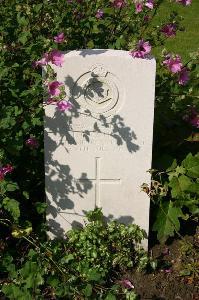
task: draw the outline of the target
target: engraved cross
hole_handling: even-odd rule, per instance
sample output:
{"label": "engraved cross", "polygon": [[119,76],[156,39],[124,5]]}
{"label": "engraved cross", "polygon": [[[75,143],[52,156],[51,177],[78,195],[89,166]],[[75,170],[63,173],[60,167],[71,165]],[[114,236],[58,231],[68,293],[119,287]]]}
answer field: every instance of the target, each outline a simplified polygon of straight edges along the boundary
{"label": "engraved cross", "polygon": [[96,157],[95,160],[95,178],[88,179],[90,178],[84,179],[78,179],[79,182],[84,182],[89,180],[93,182],[95,185],[95,207],[101,207],[100,196],[100,188],[101,184],[119,184],[121,183],[121,179],[115,179],[109,178],[107,179],[101,178],[100,174],[101,166],[101,159],[100,157]]}

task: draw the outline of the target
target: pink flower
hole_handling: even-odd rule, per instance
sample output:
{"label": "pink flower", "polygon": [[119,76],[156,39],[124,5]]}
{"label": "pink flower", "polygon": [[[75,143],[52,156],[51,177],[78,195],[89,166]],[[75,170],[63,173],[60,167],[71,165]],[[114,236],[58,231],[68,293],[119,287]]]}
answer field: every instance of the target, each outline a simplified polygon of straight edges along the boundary
{"label": "pink flower", "polygon": [[97,19],[101,19],[102,18],[104,14],[103,10],[99,9],[98,9],[95,16]]}
{"label": "pink flower", "polygon": [[61,67],[64,62],[64,55],[61,51],[57,50],[53,50],[49,53],[50,61],[57,66],[60,66]]}
{"label": "pink flower", "polygon": [[63,32],[61,33],[60,33],[56,36],[54,38],[54,42],[58,43],[62,43],[64,41],[65,37]]}
{"label": "pink flower", "polygon": [[167,37],[171,37],[176,35],[176,25],[171,23],[169,24],[167,24],[162,27],[161,32]]}
{"label": "pink flower", "polygon": [[172,269],[166,269],[163,271],[167,274],[172,273]]}
{"label": "pink flower", "polygon": [[63,86],[63,83],[58,81],[53,81],[52,83],[51,81],[48,85],[48,91],[50,95],[55,96],[59,96],[61,92],[60,87]]}
{"label": "pink flower", "polygon": [[164,66],[165,64],[169,70],[173,73],[179,73],[181,71],[182,67],[181,57],[178,55],[171,57],[169,54],[163,62]]}
{"label": "pink flower", "polygon": [[25,141],[27,142],[25,142],[28,147],[32,148],[32,149],[40,147],[39,146],[39,144],[36,138],[34,137],[30,137],[30,138]]}
{"label": "pink flower", "polygon": [[62,52],[58,50],[52,50],[52,51],[43,55],[42,59],[41,59],[37,61],[33,62],[33,67],[41,66],[45,66],[46,65],[50,62],[53,64],[54,64],[61,67],[64,62],[64,54],[62,54]]}
{"label": "pink flower", "polygon": [[40,60],[36,61],[33,63],[35,67],[40,66],[40,67],[48,64],[50,60],[49,54],[47,53],[45,53]]}
{"label": "pink flower", "polygon": [[146,58],[147,56],[151,51],[151,46],[147,40],[146,42],[143,40],[139,40],[138,45],[137,43],[136,49],[130,52],[130,55],[135,58],[135,57],[138,58]]}
{"label": "pink flower", "polygon": [[134,287],[131,282],[132,281],[130,281],[126,279],[122,280],[121,279],[120,284],[125,288],[129,288],[134,289]]}
{"label": "pink flower", "polygon": [[189,80],[189,73],[186,67],[185,67],[180,71],[179,76],[178,83],[181,85],[186,85]]}
{"label": "pink flower", "polygon": [[116,8],[121,8],[125,6],[126,5],[126,1],[124,0],[114,0],[113,2],[113,6]]}
{"label": "pink flower", "polygon": [[5,166],[0,168],[0,180],[4,180],[4,176],[7,174],[12,173],[14,169],[13,166],[12,166],[9,164],[8,164]]}
{"label": "pink flower", "polygon": [[1,172],[5,175],[8,173],[12,173],[14,168],[12,168],[14,167],[9,164],[5,165],[7,166],[1,168]]}
{"label": "pink flower", "polygon": [[55,104],[58,102],[53,98],[49,97],[46,102],[47,105],[51,104]]}
{"label": "pink flower", "polygon": [[70,110],[73,106],[71,102],[63,100],[58,102],[57,103],[57,108],[61,111],[66,111]]}
{"label": "pink flower", "polygon": [[191,5],[192,1],[193,0],[177,0],[175,1],[185,6]]}
{"label": "pink flower", "polygon": [[153,9],[154,7],[154,1],[152,0],[147,0],[145,4],[145,6],[149,8],[149,9]]}
{"label": "pink flower", "polygon": [[143,3],[139,2],[135,3],[136,14],[137,13],[138,13],[142,11],[143,9]]}

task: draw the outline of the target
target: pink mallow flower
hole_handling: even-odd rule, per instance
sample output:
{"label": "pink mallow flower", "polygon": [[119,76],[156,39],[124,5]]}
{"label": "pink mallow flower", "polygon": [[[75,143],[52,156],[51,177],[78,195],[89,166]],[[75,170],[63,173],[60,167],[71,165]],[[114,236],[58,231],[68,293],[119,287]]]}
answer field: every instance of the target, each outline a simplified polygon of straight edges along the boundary
{"label": "pink mallow flower", "polygon": [[95,16],[98,20],[99,19],[103,18],[104,13],[102,9],[98,9]]}
{"label": "pink mallow flower", "polygon": [[49,97],[46,102],[47,105],[54,104],[58,103],[57,102],[54,98]]}
{"label": "pink mallow flower", "polygon": [[54,36],[54,42],[58,43],[62,43],[64,41],[65,37],[63,32],[60,33],[56,36]]}
{"label": "pink mallow flower", "polygon": [[63,83],[58,81],[52,81],[54,82],[50,82],[48,85],[48,91],[51,96],[59,96],[61,92],[60,87],[63,86]]}
{"label": "pink mallow flower", "polygon": [[113,6],[116,8],[122,8],[126,5],[126,1],[124,0],[114,0],[113,2]]}
{"label": "pink mallow flower", "polygon": [[136,2],[135,5],[135,9],[136,13],[138,13],[142,12],[143,8],[143,3],[141,2]]}
{"label": "pink mallow flower", "polygon": [[176,35],[176,25],[171,23],[169,24],[167,24],[162,27],[161,32],[167,37],[171,37]]}
{"label": "pink mallow flower", "polygon": [[38,148],[39,147],[39,143],[35,137],[29,137],[31,138],[27,139],[25,143],[29,148],[34,149]]}
{"label": "pink mallow flower", "polygon": [[180,85],[186,85],[189,80],[189,73],[187,68],[185,67],[180,71],[179,75],[178,82]]}
{"label": "pink mallow flower", "polygon": [[53,50],[49,53],[50,61],[53,63],[51,64],[55,64],[57,66],[62,67],[62,66],[64,62],[64,55],[61,51],[57,50]]}
{"label": "pink mallow flower", "polygon": [[124,279],[119,282],[124,288],[130,289],[134,289],[134,287],[130,280]]}
{"label": "pink mallow flower", "polygon": [[137,43],[136,49],[130,52],[130,55],[135,58],[146,58],[151,51],[151,46],[149,42],[148,41],[140,40],[139,39],[138,45]]}
{"label": "pink mallow flower", "polygon": [[33,62],[33,67],[37,67],[39,66],[41,67],[46,65],[51,62],[51,63],[56,65],[57,66],[61,67],[64,62],[64,55],[61,51],[57,50],[52,50],[51,52],[47,53],[44,54],[40,60]]}
{"label": "pink mallow flower", "polygon": [[183,66],[181,61],[181,57],[178,55],[172,57],[169,55],[167,55],[165,60],[163,61],[163,65],[166,65],[170,72],[174,73],[178,73],[182,70],[182,66]]}
{"label": "pink mallow flower", "polygon": [[47,65],[50,61],[50,58],[48,53],[45,53],[40,60],[34,62],[33,64],[35,67],[40,66],[40,67],[43,66]]}
{"label": "pink mallow flower", "polygon": [[167,274],[172,273],[172,269],[164,269],[164,272]]}
{"label": "pink mallow flower", "polygon": [[66,111],[70,110],[73,106],[71,102],[63,100],[58,102],[57,101],[57,105],[56,103],[58,109],[61,111]]}
{"label": "pink mallow flower", "polygon": [[9,164],[8,164],[5,166],[0,168],[0,180],[4,180],[4,176],[7,174],[12,173],[14,168]]}
{"label": "pink mallow flower", "polygon": [[185,6],[191,5],[192,1],[193,0],[177,0],[175,1]]}
{"label": "pink mallow flower", "polygon": [[149,8],[149,9],[153,9],[154,7],[154,1],[152,0],[147,0],[145,4],[145,6]]}

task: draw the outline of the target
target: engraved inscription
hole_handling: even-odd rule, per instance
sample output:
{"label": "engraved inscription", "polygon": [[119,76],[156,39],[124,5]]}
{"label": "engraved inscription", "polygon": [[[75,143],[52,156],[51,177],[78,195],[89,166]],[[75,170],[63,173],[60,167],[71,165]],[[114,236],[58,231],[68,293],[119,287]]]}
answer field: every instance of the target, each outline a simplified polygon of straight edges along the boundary
{"label": "engraved inscription", "polygon": [[96,103],[97,104],[101,104],[111,100],[112,96],[111,92],[111,88],[108,84],[101,81],[96,78],[92,78],[94,79],[89,80],[87,87],[86,85],[85,94],[85,99],[87,99]]}
{"label": "engraved inscription", "polygon": [[72,96],[76,102],[77,101],[80,106],[80,109],[84,111],[87,110],[95,114],[101,115],[102,113],[106,117],[116,114],[120,108],[122,104],[123,98],[123,93],[122,88],[120,83],[115,75],[109,72],[101,65],[96,65],[91,67],[90,71],[85,73],[80,76],[74,85],[72,91]]}

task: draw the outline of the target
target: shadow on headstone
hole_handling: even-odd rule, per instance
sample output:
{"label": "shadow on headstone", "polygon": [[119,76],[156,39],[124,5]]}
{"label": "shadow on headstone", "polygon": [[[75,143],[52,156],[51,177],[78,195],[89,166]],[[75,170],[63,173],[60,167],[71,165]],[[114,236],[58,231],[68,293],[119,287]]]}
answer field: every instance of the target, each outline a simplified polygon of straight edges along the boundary
{"label": "shadow on headstone", "polygon": [[[138,151],[140,147],[136,143],[137,138],[135,132],[125,123],[123,118],[118,114],[115,115],[108,120],[103,114],[99,114],[98,117],[89,110],[85,110],[84,113],[81,112],[79,103],[75,100],[79,95],[84,93],[82,87],[77,85],[77,82],[74,81],[72,77],[68,76],[65,79],[65,84],[69,87],[70,95],[68,95],[68,99],[74,106],[71,112],[71,115],[68,120],[68,131],[72,125],[73,118],[77,118],[82,114],[88,117],[93,118],[94,122],[93,129],[91,130],[77,131],[82,133],[85,141],[89,142],[90,138],[90,133],[94,132],[96,133],[108,135],[116,140],[118,146],[125,145],[130,153]],[[99,81],[97,90],[95,88],[95,92],[99,98],[103,96],[104,89],[103,88],[103,84]],[[76,142],[68,132],[66,138],[70,144],[76,144]],[[88,94],[92,97],[94,96],[94,92],[92,89],[88,89]],[[101,128],[107,129],[108,128],[110,129],[110,133],[107,133],[106,130],[102,130]],[[55,118],[59,117],[59,115],[55,115]],[[75,85],[75,91],[73,88]]]}
{"label": "shadow on headstone", "polygon": [[84,56],[82,57],[86,57],[88,54],[89,56],[94,54],[94,55],[98,54],[102,54],[107,52],[107,50],[105,49],[95,49],[91,50],[93,49],[89,49],[87,50],[83,49],[79,51],[79,55]]}
{"label": "shadow on headstone", "polygon": [[[67,99],[73,104],[73,108],[69,113],[61,112],[56,109],[52,118],[47,115],[45,117],[45,126],[46,130],[45,135],[45,152],[46,178],[46,192],[52,199],[48,205],[47,214],[49,211],[53,218],[48,219],[48,224],[52,233],[56,236],[63,236],[64,232],[59,223],[55,221],[57,214],[62,215],[65,210],[67,210],[67,215],[69,210],[75,215],[74,208],[75,206],[70,197],[75,194],[83,201],[86,194],[93,188],[93,184],[91,180],[89,180],[86,173],[79,174],[79,180],[76,180],[71,172],[70,166],[61,164],[57,160],[53,160],[53,154],[59,146],[62,146],[66,152],[69,152],[69,145],[77,145],[74,133],[81,133],[86,142],[89,144],[92,133],[105,136],[109,136],[116,142],[114,147],[126,147],[129,153],[133,154],[141,148],[136,142],[137,137],[135,133],[119,114],[115,114],[107,119],[103,114],[94,114],[88,109],[83,112],[80,110],[80,106],[76,99],[79,94],[83,94],[85,91],[74,81],[72,77],[68,76],[65,79],[65,84],[69,89],[69,94]],[[73,121],[83,115],[93,119],[93,129],[73,131]],[[103,101],[104,92],[108,95],[108,91],[104,91],[103,85],[96,77],[95,82],[95,91],[92,90],[92,87],[88,87],[87,92],[87,96],[91,98],[102,99]],[[126,224],[132,223],[135,219],[130,216],[122,216],[116,221]],[[82,227],[82,224],[76,221],[74,221],[70,224],[72,228],[77,227]],[[59,135],[60,139],[55,142],[50,136],[54,136]],[[79,55],[92,55],[92,51],[89,50],[89,54],[84,51]],[[113,216],[109,215],[106,219],[106,221],[114,220]],[[99,53],[107,52],[104,50],[99,50]],[[73,88],[75,85],[75,91]],[[96,55],[96,50],[94,52]]]}

